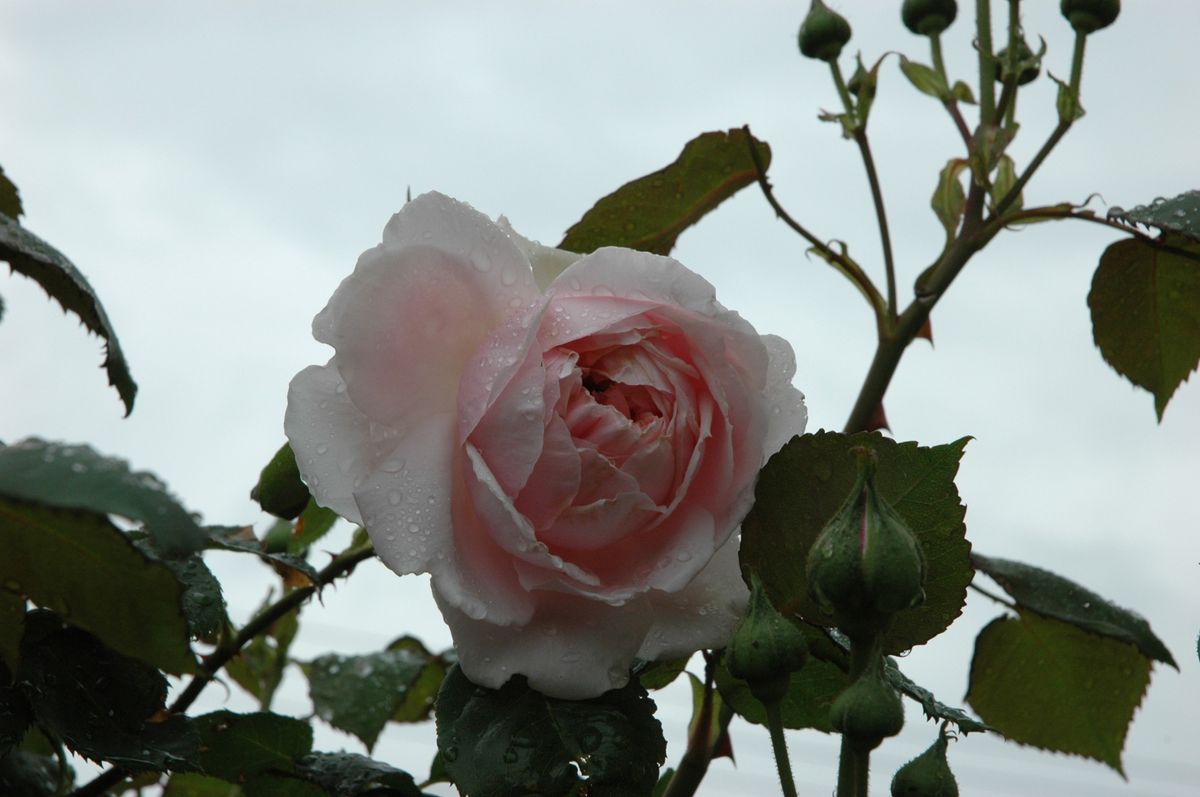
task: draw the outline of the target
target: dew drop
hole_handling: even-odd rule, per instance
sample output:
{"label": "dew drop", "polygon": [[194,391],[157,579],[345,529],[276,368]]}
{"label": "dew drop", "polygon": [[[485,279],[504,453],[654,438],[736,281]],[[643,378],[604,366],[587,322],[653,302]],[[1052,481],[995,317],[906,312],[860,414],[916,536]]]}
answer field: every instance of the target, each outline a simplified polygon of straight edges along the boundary
{"label": "dew drop", "polygon": [[393,506],[399,505],[402,501],[402,494],[397,490],[391,490],[388,495],[388,502]]}
{"label": "dew drop", "polygon": [[571,651],[564,653],[561,657],[561,662],[568,664],[573,664],[581,661],[582,657],[579,653]]}
{"label": "dew drop", "polygon": [[345,393],[346,389],[345,383],[340,383],[336,386],[335,391],[336,393],[341,394]]}
{"label": "dew drop", "polygon": [[505,268],[501,274],[501,284],[505,286],[511,286],[516,283],[518,276],[516,271],[511,268]]}
{"label": "dew drop", "polygon": [[320,455],[325,455],[328,451],[330,447],[326,444],[323,443],[316,446],[316,453]]}
{"label": "dew drop", "polygon": [[493,265],[488,260],[480,258],[481,259],[473,259],[472,263],[476,270],[482,273],[486,273],[490,271]]}

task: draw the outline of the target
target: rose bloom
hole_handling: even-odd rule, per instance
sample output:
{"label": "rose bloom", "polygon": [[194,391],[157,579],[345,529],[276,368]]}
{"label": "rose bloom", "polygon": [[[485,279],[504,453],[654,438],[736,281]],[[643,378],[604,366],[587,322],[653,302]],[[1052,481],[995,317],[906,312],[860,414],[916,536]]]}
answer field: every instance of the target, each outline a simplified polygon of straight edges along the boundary
{"label": "rose bloom", "polygon": [[603,248],[585,257],[537,245],[456,200],[432,192],[411,201],[385,226],[382,244],[365,252],[312,324],[315,338],[336,350],[326,365],[305,368],[291,382],[284,425],[302,475],[318,503],[365,527],[383,561],[398,574],[430,573],[434,595],[454,638],[463,671],[476,684],[497,688],[517,673],[546,695],[576,700],[626,684],[632,660],[674,658],[727,643],[747,603],[737,557],[738,527],[751,505],[756,475],[766,458],[806,425],[803,395],[791,385],[795,357],[785,340],[757,334],[749,323],[717,302],[712,285],[671,258],[620,248]]}

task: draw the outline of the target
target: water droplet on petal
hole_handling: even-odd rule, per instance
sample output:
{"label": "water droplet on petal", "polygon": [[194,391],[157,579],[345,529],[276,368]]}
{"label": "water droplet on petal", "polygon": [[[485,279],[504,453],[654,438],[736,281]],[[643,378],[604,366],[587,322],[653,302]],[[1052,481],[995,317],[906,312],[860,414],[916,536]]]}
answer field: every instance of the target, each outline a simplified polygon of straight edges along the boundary
{"label": "water droplet on petal", "polygon": [[316,446],[316,454],[322,455],[328,452],[329,448],[330,447],[326,444],[323,443]]}
{"label": "water droplet on petal", "polygon": [[393,506],[399,505],[402,501],[402,494],[397,490],[391,490],[388,495],[388,499],[389,503]]}

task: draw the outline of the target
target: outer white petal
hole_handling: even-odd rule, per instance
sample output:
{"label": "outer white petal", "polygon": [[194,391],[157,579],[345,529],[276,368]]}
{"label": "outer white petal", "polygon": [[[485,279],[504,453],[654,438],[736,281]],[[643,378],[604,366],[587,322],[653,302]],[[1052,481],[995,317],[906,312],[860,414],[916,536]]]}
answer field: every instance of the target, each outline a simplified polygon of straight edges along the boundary
{"label": "outer white petal", "polygon": [[535,281],[540,290],[545,291],[557,276],[569,266],[581,257],[579,254],[556,248],[546,246],[538,242],[523,237],[512,228],[507,218],[500,215],[496,223],[527,257],[532,267]]}
{"label": "outer white petal", "polygon": [[725,647],[745,612],[749,594],[740,574],[738,555],[738,539],[735,535],[715,553],[705,568],[682,590],[675,592],[650,591],[645,598],[650,604],[653,622],[637,655],[646,660],[666,659],[687,655],[701,649]]}
{"label": "outer white petal", "polygon": [[435,593],[440,607],[453,635],[464,673],[473,683],[497,689],[515,674],[525,674],[531,687],[551,697],[566,699],[587,699],[625,685],[633,659],[650,625],[650,615],[643,600],[616,608],[593,600],[552,592],[541,601],[529,622],[521,626],[500,626],[473,620],[458,609],[448,605]]}
{"label": "outer white petal", "polygon": [[763,335],[762,340],[767,350],[769,360],[765,395],[769,411],[767,419],[768,425],[763,458],[768,458],[781,449],[792,436],[803,434],[806,427],[807,413],[803,394],[792,385],[792,379],[795,373],[795,359],[792,347],[785,339],[774,335]]}
{"label": "outer white petal", "polygon": [[353,488],[365,479],[373,465],[370,424],[350,401],[334,359],[325,366],[310,366],[299,372],[290,383],[284,421],[285,432],[296,457],[301,475],[317,502],[354,523],[363,522],[353,496]]}

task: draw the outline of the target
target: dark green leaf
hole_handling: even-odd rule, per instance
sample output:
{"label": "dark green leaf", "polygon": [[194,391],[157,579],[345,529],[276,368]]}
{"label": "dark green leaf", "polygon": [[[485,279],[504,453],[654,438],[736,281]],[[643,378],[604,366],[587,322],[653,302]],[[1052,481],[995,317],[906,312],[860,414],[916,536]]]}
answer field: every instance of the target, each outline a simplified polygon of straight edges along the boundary
{"label": "dark green leaf", "polygon": [[266,512],[285,519],[293,519],[300,515],[310,501],[310,494],[308,488],[301,480],[294,454],[289,444],[285,442],[262,470],[258,482],[251,492],[251,498],[257,501]]}
{"label": "dark green leaf", "polygon": [[203,772],[233,782],[240,782],[252,775],[272,769],[289,770],[297,760],[310,752],[312,744],[312,728],[308,723],[292,718],[270,713],[237,714],[229,711],[218,711],[198,717],[194,721],[201,740],[200,764]]}
{"label": "dark green leaf", "polygon": [[310,499],[304,510],[297,519],[292,536],[288,544],[288,553],[299,556],[305,555],[309,548],[328,533],[338,520],[338,515],[331,510],[320,506]]}
{"label": "dark green leaf", "polygon": [[32,720],[30,709],[22,692],[17,686],[10,683],[12,674],[5,665],[0,664],[0,756],[4,755],[8,750],[21,742]]}
{"label": "dark green leaf", "polygon": [[1171,233],[1200,243],[1200,190],[1192,190],[1170,199],[1158,198],[1149,205],[1139,205],[1128,211],[1115,207],[1111,208],[1107,215],[1109,219],[1116,220],[1132,226],[1138,224],[1157,228],[1165,233]]}
{"label": "dark green leaf", "polygon": [[[260,774],[252,778],[242,786],[242,794],[246,797],[329,797],[329,792],[315,784],[302,779],[296,772],[286,773],[273,772]],[[371,797],[377,797],[374,792]]]}
{"label": "dark green leaf", "polygon": [[23,205],[17,188],[5,173],[2,167],[0,167],[0,214],[3,214],[16,221],[24,212]]}
{"label": "dark green leaf", "polygon": [[0,448],[0,496],[35,502],[54,508],[87,510],[95,513],[116,515],[142,523],[153,538],[156,550],[169,557],[182,556],[205,548],[206,537],[196,522],[154,475],[144,472],[133,472],[123,460],[102,456],[87,445],[69,445],[30,438],[14,445]]}
{"label": "dark green leaf", "polygon": [[1200,260],[1200,244],[1187,244],[1180,247],[1191,257],[1135,239],[1128,239],[1111,244],[1103,254],[1093,279],[1088,301],[1092,319],[1094,339],[1105,360],[1124,377],[1154,394],[1156,411],[1160,422],[1170,397],[1200,362]]}
{"label": "dark green leaf", "polygon": [[997,582],[1016,602],[1019,607],[1062,621],[1099,635],[1112,637],[1135,645],[1149,658],[1160,661],[1178,669],[1176,662],[1162,641],[1154,634],[1145,618],[1136,613],[1113,604],[1097,594],[1074,582],[1038,567],[1004,559],[987,557],[974,553],[971,558],[974,566]]}
{"label": "dark green leaf", "polygon": [[939,99],[948,99],[952,98],[950,90],[942,76],[932,68],[926,65],[912,61],[901,54],[900,59],[900,68],[911,84],[921,92]]}
{"label": "dark green leaf", "polygon": [[841,506],[853,486],[857,470],[849,449],[860,445],[870,447],[877,455],[877,482],[881,495],[897,510],[917,538],[927,562],[926,601],[918,607],[897,613],[885,636],[885,652],[898,653],[925,642],[945,630],[961,611],[972,572],[963,521],[965,513],[953,480],[968,438],[929,448],[912,443],[897,443],[876,433],[843,434],[820,432],[794,438],[773,456],[761,472],[756,489],[756,501],[744,524],[740,554],[743,567],[759,574],[775,607],[786,616],[792,615],[816,625],[829,625],[832,621],[808,595],[805,567],[808,552],[819,533]]}
{"label": "dark green leaf", "polygon": [[[833,732],[830,722],[830,709],[833,702],[848,684],[848,678],[844,670],[829,662],[813,657],[801,669],[790,674],[787,692],[781,705],[784,726],[791,729],[811,728],[827,733]],[[762,705],[751,693],[746,682],[733,677],[723,662],[716,672],[716,683],[724,700],[740,715],[751,723],[762,725],[766,724],[766,712]]]}
{"label": "dark green leaf", "polygon": [[104,364],[110,384],[115,387],[126,409],[126,416],[131,412],[137,389],[111,324],[93,289],[74,265],[63,255],[47,243],[27,230],[7,215],[0,214],[0,260],[8,262],[13,270],[35,281],[66,310],[78,316],[86,328],[105,340],[106,354]]}
{"label": "dark green leaf", "polygon": [[689,672],[687,676],[692,695],[692,713],[687,730],[687,737],[689,744],[700,743],[702,748],[712,752],[710,758],[714,759],[723,756],[733,758],[732,749],[728,735],[728,723],[734,713],[733,709],[727,706],[720,692],[715,687],[708,696],[708,707],[705,711],[706,688],[699,678]]}
{"label": "dark green leaf", "polygon": [[653,717],[654,704],[636,682],[588,701],[553,700],[529,688],[523,677],[516,676],[498,691],[477,687],[455,666],[450,670],[439,694],[436,708],[438,745],[452,779],[466,797],[533,793],[550,797],[573,794],[583,782],[580,772],[593,793],[618,797],[644,795],[652,791],[665,756],[665,743],[659,722]]}
{"label": "dark green leaf", "polygon": [[895,661],[889,657],[885,663],[885,674],[893,686],[903,694],[921,704],[926,718],[932,720],[953,722],[964,735],[973,732],[996,730],[985,723],[973,718],[962,709],[946,705],[937,700],[931,692],[912,681],[899,669]]}
{"label": "dark green leaf", "polygon": [[750,145],[755,147],[765,171],[771,161],[770,147],[740,128],[727,131],[704,133],[688,143],[675,161],[663,169],[629,182],[597,202],[565,235],[560,248],[579,253],[589,253],[602,246],[623,246],[663,255],[669,254],[679,235],[730,196],[757,179],[756,168],[750,153]]}
{"label": "dark green leaf", "polygon": [[215,643],[222,629],[228,624],[222,592],[220,583],[197,554],[182,560],[165,560],[185,588],[182,598],[183,610],[192,636],[210,643]]}
{"label": "dark green leaf", "polygon": [[361,755],[346,752],[336,753],[317,752],[305,757],[298,763],[297,774],[307,780],[320,786],[332,797],[358,797],[369,794],[373,797],[421,797],[421,793],[408,773]]}
{"label": "dark green leaf", "polygon": [[52,797],[58,793],[58,762],[52,757],[22,750],[14,750],[6,755],[0,755],[0,793],[8,797]]}
{"label": "dark green leaf", "polygon": [[17,682],[26,697],[39,725],[74,751],[90,759],[106,761],[135,770],[157,770],[194,767],[198,741],[186,717],[163,715],[167,681],[159,671],[133,658],[118,654],[87,632],[64,625],[55,614],[42,610],[27,614]]}
{"label": "dark green leaf", "polygon": [[391,721],[401,723],[419,722],[428,719],[435,705],[436,697],[450,664],[445,655],[437,656],[431,654],[419,640],[407,636],[396,640],[389,645],[388,651],[406,650],[424,659],[425,663],[419,675],[405,690],[396,710],[391,717]]}
{"label": "dark green leaf", "polygon": [[163,792],[161,797],[243,797],[243,790],[235,785],[220,779],[194,773],[177,773],[171,777]]}
{"label": "dark green leaf", "polygon": [[0,498],[0,585],[27,595],[32,602],[54,610],[73,624],[99,636],[107,646],[176,674],[193,671],[195,664],[188,644],[189,630],[181,608],[181,584],[167,567],[146,557],[131,540],[102,516],[86,512],[54,509]]}
{"label": "dark green leaf", "polygon": [[1149,683],[1151,662],[1132,644],[1087,633],[1071,625],[1023,611],[1019,618],[1004,617],[994,620],[979,634],[971,667],[968,701],[984,720],[1012,740],[1050,750],[1085,756],[1105,763],[1123,774],[1121,755],[1128,727]]}
{"label": "dark green leaf", "polygon": [[667,767],[662,773],[656,785],[651,797],[663,797],[666,793],[672,779],[676,770],[672,767]]}
{"label": "dark green leaf", "polygon": [[406,647],[364,655],[344,656],[329,654],[320,657],[302,667],[309,681],[309,692],[316,714],[326,722],[361,739],[370,751],[387,721],[395,715],[405,700],[408,689],[416,683],[428,664],[429,657]]}
{"label": "dark green leaf", "polygon": [[664,688],[675,680],[678,675],[683,672],[687,665],[690,657],[685,656],[677,659],[649,662],[636,662],[633,670],[633,674],[645,689],[653,691]]}

